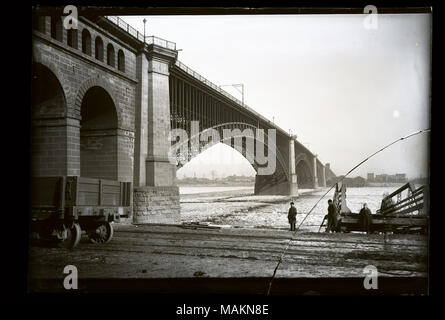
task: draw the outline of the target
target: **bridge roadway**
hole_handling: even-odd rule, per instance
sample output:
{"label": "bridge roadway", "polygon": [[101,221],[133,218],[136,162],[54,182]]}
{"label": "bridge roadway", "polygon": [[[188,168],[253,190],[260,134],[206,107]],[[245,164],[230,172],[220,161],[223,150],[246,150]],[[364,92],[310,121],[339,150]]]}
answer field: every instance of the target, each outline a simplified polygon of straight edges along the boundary
{"label": "bridge roadway", "polygon": [[[286,230],[268,230],[207,227],[196,225],[122,225],[115,225],[115,235],[109,243],[100,245],[91,244],[85,236],[76,249],[71,251],[56,247],[37,245],[31,246],[29,260],[30,291],[63,291],[63,270],[66,265],[75,265],[78,269],[79,289],[86,291],[185,292],[213,292],[234,293],[245,292],[259,294],[267,293],[267,285],[282,251],[291,236],[291,232]],[[312,293],[317,280],[330,278],[331,289],[336,293],[344,293],[349,282],[351,292],[363,293],[363,268],[368,265],[375,265],[380,273],[382,288],[385,282],[390,293],[414,293],[425,293],[427,272],[427,237],[415,235],[388,235],[386,241],[384,235],[308,233],[301,233],[296,236],[276,274],[276,284],[271,293]],[[327,288],[325,280],[314,292],[321,292]],[[391,287],[391,279],[397,279],[397,285]],[[400,276],[402,280],[405,290],[400,285]]]}

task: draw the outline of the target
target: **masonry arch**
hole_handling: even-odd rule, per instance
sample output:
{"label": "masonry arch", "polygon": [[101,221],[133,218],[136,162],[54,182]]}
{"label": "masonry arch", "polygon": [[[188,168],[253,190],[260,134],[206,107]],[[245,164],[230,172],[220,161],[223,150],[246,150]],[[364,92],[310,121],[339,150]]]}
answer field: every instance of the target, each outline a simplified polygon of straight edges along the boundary
{"label": "masonry arch", "polygon": [[91,77],[82,83],[82,84],[78,90],[73,105],[73,109],[74,113],[81,114],[81,107],[85,95],[88,90],[93,87],[100,87],[104,89],[112,100],[115,110],[117,114],[117,122],[118,120],[117,128],[122,128],[122,119],[121,115],[119,111],[119,106],[117,97],[110,83],[102,77],[97,76],[95,77]]}
{"label": "masonry arch", "polygon": [[312,188],[312,179],[313,179],[309,163],[305,159],[301,159],[296,165],[296,170],[298,187],[303,189],[306,188]]}
{"label": "masonry arch", "polygon": [[118,180],[118,137],[117,133],[118,127],[118,119],[115,104],[111,95],[102,86],[92,86],[87,90],[83,96],[80,108],[81,113],[80,130],[80,175],[84,177],[115,180]]}
{"label": "masonry arch", "polygon": [[[33,73],[36,66],[37,68],[37,64],[49,69],[55,76],[64,89],[64,92],[68,92],[68,88],[64,85],[66,81],[65,80],[65,76],[64,78],[63,73],[59,72],[59,68],[48,58],[45,57],[47,56],[42,56],[41,52],[37,51],[38,50],[33,50],[32,61]],[[68,95],[66,95],[68,101]],[[69,102],[67,102],[68,104],[69,106]]]}
{"label": "masonry arch", "polygon": [[82,34],[82,52],[90,56],[91,56],[91,36],[89,31],[87,30],[89,29],[83,29]]}
{"label": "masonry arch", "polygon": [[51,69],[51,68],[41,63],[36,62],[33,63],[32,86],[32,118],[34,119],[54,117],[61,117],[65,115],[67,107],[65,92],[56,74]]}
{"label": "masonry arch", "polygon": [[125,55],[121,48],[118,52],[118,70],[125,72]]}
{"label": "masonry arch", "polygon": [[95,39],[95,59],[100,60],[98,61],[103,61],[104,59],[104,51],[103,42],[100,36],[97,36]]}
{"label": "masonry arch", "polygon": [[40,63],[33,63],[32,78],[32,93],[31,112],[33,124],[32,128],[31,151],[31,159],[32,175],[35,176],[64,174],[64,170],[63,163],[61,166],[60,155],[62,150],[58,150],[60,147],[58,140],[63,139],[63,127],[57,127],[49,129],[41,124],[52,119],[64,118],[66,114],[67,104],[64,90],[56,74],[48,67]]}
{"label": "masonry arch", "polygon": [[76,29],[68,29],[67,32],[67,45],[75,49],[79,48],[78,47],[78,30]]}
{"label": "masonry arch", "polygon": [[115,51],[113,46],[110,42],[107,46],[107,65],[114,67],[115,65]]}
{"label": "masonry arch", "polygon": [[50,36],[54,39],[59,40],[57,41],[63,42],[63,26],[62,17],[60,16],[51,16],[50,21]]}

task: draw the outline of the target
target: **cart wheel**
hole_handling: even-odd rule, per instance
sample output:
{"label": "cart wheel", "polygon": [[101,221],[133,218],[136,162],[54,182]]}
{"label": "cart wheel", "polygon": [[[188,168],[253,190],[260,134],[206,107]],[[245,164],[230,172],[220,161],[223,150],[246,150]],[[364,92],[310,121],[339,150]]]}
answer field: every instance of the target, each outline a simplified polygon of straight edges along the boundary
{"label": "cart wheel", "polygon": [[61,246],[68,249],[72,249],[75,248],[80,241],[81,237],[81,229],[78,223],[73,223],[73,224],[72,228],[67,228],[64,226],[66,234],[66,238],[61,242]]}
{"label": "cart wheel", "polygon": [[105,222],[101,224],[94,230],[94,232],[89,235],[90,241],[93,243],[105,243],[110,241],[113,236],[113,230],[112,226],[109,222]]}

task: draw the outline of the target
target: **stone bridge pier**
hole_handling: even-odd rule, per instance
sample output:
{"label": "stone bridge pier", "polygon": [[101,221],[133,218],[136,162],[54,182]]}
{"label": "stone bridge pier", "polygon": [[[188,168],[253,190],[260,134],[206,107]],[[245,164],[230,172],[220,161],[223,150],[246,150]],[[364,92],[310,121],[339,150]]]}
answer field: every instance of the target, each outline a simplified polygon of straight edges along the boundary
{"label": "stone bridge pier", "polygon": [[135,165],[134,176],[134,183],[133,214],[135,223],[178,223],[180,219],[179,187],[175,185],[176,173],[176,166],[169,162],[168,154],[170,145],[168,138],[170,131],[169,71],[177,56],[177,52],[153,44],[148,46],[143,46],[138,53],[136,60],[138,83],[136,90],[136,106],[135,111],[136,128],[134,161]]}
{"label": "stone bridge pier", "polygon": [[318,182],[318,177],[317,172],[318,174],[317,165],[317,155],[314,155],[313,158],[313,188],[315,189],[319,187]]}
{"label": "stone bridge pier", "polygon": [[[254,193],[257,195],[281,195],[298,196],[298,189],[297,176],[295,162],[295,143],[296,136],[292,136],[289,138],[283,139],[284,143],[277,138],[277,155],[276,168],[274,173],[270,175],[256,175],[255,184],[255,189]],[[282,159],[285,161],[280,161]]]}

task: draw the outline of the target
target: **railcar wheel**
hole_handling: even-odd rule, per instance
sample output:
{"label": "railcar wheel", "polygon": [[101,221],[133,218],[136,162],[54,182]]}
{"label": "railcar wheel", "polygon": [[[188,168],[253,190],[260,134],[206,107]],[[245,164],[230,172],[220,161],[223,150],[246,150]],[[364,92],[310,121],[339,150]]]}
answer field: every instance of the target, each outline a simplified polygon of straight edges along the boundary
{"label": "railcar wheel", "polygon": [[63,227],[65,229],[61,232],[65,235],[64,236],[60,244],[63,247],[68,249],[72,249],[76,247],[80,241],[81,237],[81,229],[78,223],[73,223],[73,225],[71,228]]}
{"label": "railcar wheel", "polygon": [[106,243],[110,241],[113,236],[113,230],[112,226],[109,222],[105,222],[101,224],[91,233],[90,232],[89,238],[92,243]]}

